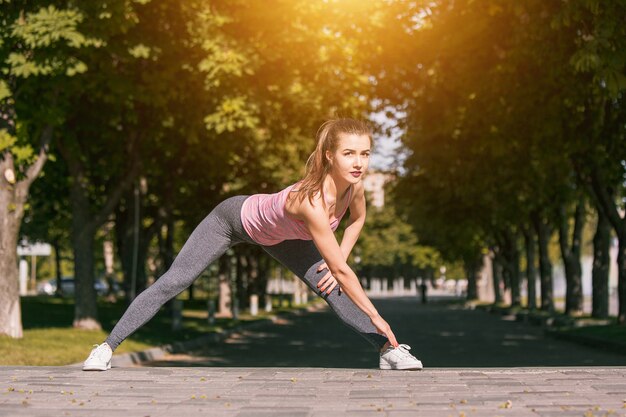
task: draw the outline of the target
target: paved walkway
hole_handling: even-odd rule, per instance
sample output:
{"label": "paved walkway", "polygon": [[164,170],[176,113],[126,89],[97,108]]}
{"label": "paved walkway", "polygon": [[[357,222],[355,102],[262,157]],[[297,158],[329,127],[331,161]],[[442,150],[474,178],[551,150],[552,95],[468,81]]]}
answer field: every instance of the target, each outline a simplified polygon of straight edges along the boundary
{"label": "paved walkway", "polygon": [[117,368],[101,373],[82,372],[78,367],[0,367],[0,416],[164,416],[179,415],[190,416],[275,417],[390,416],[395,417],[408,416],[626,416],[626,369],[593,368],[489,369],[429,369],[419,372],[314,368]]}
{"label": "paved walkway", "polygon": [[374,301],[402,342],[409,343],[427,367],[421,372],[376,370],[376,355],[362,339],[344,326],[329,312],[304,314],[233,335],[220,344],[184,355],[174,355],[149,367],[118,367],[106,372],[84,372],[78,367],[0,367],[0,416],[169,416],[174,414],[245,417],[256,416],[393,416],[581,416],[626,416],[626,366],[626,357],[543,337],[540,329],[520,323],[510,322],[481,311],[465,311],[445,305],[420,306],[411,299],[387,300]]}

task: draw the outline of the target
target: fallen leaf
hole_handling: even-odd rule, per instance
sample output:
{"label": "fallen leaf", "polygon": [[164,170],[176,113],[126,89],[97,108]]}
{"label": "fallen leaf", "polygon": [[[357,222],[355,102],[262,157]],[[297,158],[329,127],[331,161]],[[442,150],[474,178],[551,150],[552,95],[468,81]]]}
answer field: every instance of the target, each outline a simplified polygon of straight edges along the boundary
{"label": "fallen leaf", "polygon": [[503,409],[507,409],[512,408],[512,402],[509,400],[507,400],[507,401],[499,406],[499,408]]}

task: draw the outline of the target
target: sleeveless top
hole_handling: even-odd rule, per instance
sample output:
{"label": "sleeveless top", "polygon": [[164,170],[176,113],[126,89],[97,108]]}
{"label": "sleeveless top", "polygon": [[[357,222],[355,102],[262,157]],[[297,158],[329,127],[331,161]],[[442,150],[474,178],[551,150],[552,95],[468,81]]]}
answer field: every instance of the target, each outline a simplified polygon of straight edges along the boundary
{"label": "sleeveless top", "polygon": [[[313,240],[303,221],[289,216],[285,210],[285,205],[287,197],[292,189],[299,181],[276,193],[270,194],[254,194],[244,200],[241,211],[241,219],[244,229],[255,242],[265,246],[275,245],[285,240],[299,239],[304,240]],[[344,210],[339,217],[335,217],[330,223],[331,229],[335,231],[341,219],[347,210],[347,203],[351,197],[353,187],[350,185]]]}

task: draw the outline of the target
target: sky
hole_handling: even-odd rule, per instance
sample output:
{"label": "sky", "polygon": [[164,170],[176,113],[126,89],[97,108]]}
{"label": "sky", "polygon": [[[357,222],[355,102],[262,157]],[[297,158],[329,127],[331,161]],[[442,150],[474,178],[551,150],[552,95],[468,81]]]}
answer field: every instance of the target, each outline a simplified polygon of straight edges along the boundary
{"label": "sky", "polygon": [[[403,174],[402,163],[405,156],[402,150],[400,139],[402,132],[399,128],[394,128],[389,135],[376,135],[374,138],[374,150],[370,162],[370,168],[378,170],[388,170],[396,166],[399,172]],[[384,127],[393,127],[393,121],[386,116],[384,111],[371,114],[371,119]]]}

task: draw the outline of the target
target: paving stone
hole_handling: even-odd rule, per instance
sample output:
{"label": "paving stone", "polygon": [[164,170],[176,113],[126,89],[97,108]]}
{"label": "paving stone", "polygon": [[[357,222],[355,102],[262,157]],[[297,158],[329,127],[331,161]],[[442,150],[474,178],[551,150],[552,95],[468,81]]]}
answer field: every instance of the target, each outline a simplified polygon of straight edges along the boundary
{"label": "paving stone", "polygon": [[[345,416],[459,416],[462,412],[467,416],[582,416],[589,411],[601,416],[613,409],[615,416],[626,416],[624,406],[626,395],[614,393],[624,388],[626,384],[609,384],[604,380],[626,381],[626,368],[595,368],[593,372],[577,373],[580,384],[569,384],[564,391],[562,379],[548,377],[562,371],[554,368],[540,369],[434,369],[428,369],[429,386],[414,387],[414,374],[396,373],[389,383],[362,379],[367,375],[360,369],[335,371],[331,369],[288,368],[278,371],[214,368],[209,372],[185,367],[161,369],[160,373],[151,368],[115,368],[104,373],[86,373],[77,368],[70,371],[65,367],[0,367],[0,416],[65,416],[111,416],[148,415],[155,417],[175,414],[223,416]],[[498,375],[499,382],[509,384],[504,387],[491,384],[475,384],[478,374]],[[200,375],[220,375],[220,387],[213,387],[210,381],[199,381]],[[309,379],[297,379],[296,383],[286,378],[291,375],[307,375]],[[329,387],[327,383],[342,380],[342,387]],[[249,380],[242,380],[239,376],[255,376]],[[584,375],[590,376],[589,384],[585,383]],[[528,387],[526,391],[520,390],[520,386]]]}

